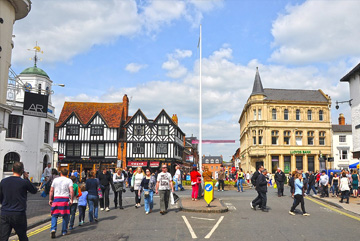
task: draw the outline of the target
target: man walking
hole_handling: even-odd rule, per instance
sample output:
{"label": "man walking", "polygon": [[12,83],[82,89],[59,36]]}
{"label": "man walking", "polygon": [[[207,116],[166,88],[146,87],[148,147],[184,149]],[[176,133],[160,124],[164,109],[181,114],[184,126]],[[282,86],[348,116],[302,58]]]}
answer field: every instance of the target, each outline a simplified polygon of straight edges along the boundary
{"label": "man walking", "polygon": [[329,178],[327,174],[326,175],[326,171],[322,171],[322,175],[320,177],[319,183],[321,186],[321,196],[319,197],[329,197],[328,188]]}
{"label": "man walking", "polygon": [[[15,162],[12,169],[13,175],[2,180],[0,184],[0,202],[2,206],[1,208],[0,227],[0,241],[7,241],[11,233],[13,227],[20,241],[27,241],[28,239],[26,232],[27,230],[27,220],[26,213],[27,203],[26,205],[27,197],[27,191],[33,194],[37,194],[37,190],[35,186],[29,181],[28,177],[28,173],[24,171],[24,167],[23,163],[19,162]],[[23,179],[20,177],[23,176]]]}
{"label": "man walking", "polygon": [[277,172],[275,174],[275,181],[277,186],[278,192],[278,197],[284,196],[284,184],[286,177],[284,172],[279,168],[277,168]]}
{"label": "man walking", "polygon": [[267,197],[266,195],[267,191],[267,178],[266,180],[267,170],[265,169],[263,169],[261,175],[260,173],[256,181],[256,190],[257,190],[260,197],[254,204],[253,202],[253,207],[257,206],[258,204],[263,212],[268,212],[267,207],[266,209]]}
{"label": "man walking", "polygon": [[224,185],[225,173],[223,165],[221,163],[220,168],[220,169],[218,173],[218,190],[219,192],[222,186],[222,191],[224,191]]}
{"label": "man walking", "polygon": [[[256,188],[256,181],[258,177],[261,173],[264,168],[262,167],[264,166],[259,166],[258,170],[254,172],[254,174],[252,176],[251,181],[252,185]],[[254,206],[258,201],[261,198],[259,193],[258,191],[258,195],[251,203],[250,201],[250,205],[252,209],[256,210],[256,206]]]}
{"label": "man walking", "polygon": [[51,216],[52,214],[51,223],[51,238],[55,238],[56,231],[57,227],[57,220],[59,216],[62,216],[62,234],[63,236],[67,234],[67,230],[70,214],[70,206],[73,202],[74,191],[73,193],[73,183],[71,179],[67,178],[68,174],[68,169],[61,169],[60,177],[54,179],[51,186],[49,198],[49,204],[51,207]]}
{"label": "man walking", "polygon": [[48,163],[46,168],[45,168],[43,173],[45,178],[46,176],[48,180],[52,173],[51,163]]}
{"label": "man walking", "polygon": [[174,191],[173,184],[171,174],[167,171],[167,167],[166,165],[162,165],[162,172],[159,173],[157,177],[156,190],[156,194],[160,194],[160,214],[164,215],[165,214],[167,213],[168,206],[170,195],[170,189],[173,193]]}
{"label": "man walking", "polygon": [[307,193],[305,194],[309,195],[311,190],[313,190],[314,194],[317,195],[317,193],[315,187],[315,177],[312,171],[311,171],[309,176]]}

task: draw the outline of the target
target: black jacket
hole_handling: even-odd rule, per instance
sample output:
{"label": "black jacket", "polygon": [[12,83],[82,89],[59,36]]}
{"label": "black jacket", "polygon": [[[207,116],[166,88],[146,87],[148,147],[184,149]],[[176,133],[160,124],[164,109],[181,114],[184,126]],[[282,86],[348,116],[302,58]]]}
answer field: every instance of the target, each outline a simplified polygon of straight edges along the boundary
{"label": "black jacket", "polygon": [[259,174],[259,175],[256,181],[256,190],[259,192],[265,192],[266,194],[267,190],[267,182],[266,178],[263,174]]}
{"label": "black jacket", "polygon": [[276,172],[275,175],[275,181],[280,182],[285,182],[286,177],[284,172],[282,171],[278,172]]}
{"label": "black jacket", "polygon": [[253,175],[251,179],[251,182],[253,186],[256,186],[256,181],[259,175],[260,175],[259,171],[256,171]]}
{"label": "black jacket", "polygon": [[108,185],[112,184],[113,180],[112,182],[112,177],[110,173],[110,172],[107,171],[106,174],[103,174],[101,171],[98,175],[99,180],[101,185],[107,187],[105,186],[110,186]]}
{"label": "black jacket", "polygon": [[310,186],[315,185],[315,177],[312,173],[310,176],[309,174],[309,182],[308,183]]}

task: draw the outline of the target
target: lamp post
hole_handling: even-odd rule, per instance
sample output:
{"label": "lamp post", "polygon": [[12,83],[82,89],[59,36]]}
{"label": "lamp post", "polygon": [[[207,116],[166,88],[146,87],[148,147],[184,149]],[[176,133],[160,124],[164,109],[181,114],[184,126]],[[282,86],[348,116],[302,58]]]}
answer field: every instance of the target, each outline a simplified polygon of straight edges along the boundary
{"label": "lamp post", "polygon": [[336,105],[335,108],[338,109],[339,109],[339,104],[348,103],[349,103],[350,108],[352,104],[351,101],[354,99],[351,99],[347,101],[336,101]]}

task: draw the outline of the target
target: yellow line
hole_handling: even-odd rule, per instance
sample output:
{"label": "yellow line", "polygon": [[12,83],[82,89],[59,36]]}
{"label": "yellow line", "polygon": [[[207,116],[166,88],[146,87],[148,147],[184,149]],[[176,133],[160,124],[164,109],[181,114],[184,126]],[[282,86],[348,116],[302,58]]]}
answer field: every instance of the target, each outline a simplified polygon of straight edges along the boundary
{"label": "yellow line", "polygon": [[323,203],[319,201],[317,201],[311,198],[306,197],[306,199],[316,203],[325,207],[340,214],[344,215],[350,218],[354,219],[358,221],[360,221],[360,218],[349,214],[341,211],[337,209]]}

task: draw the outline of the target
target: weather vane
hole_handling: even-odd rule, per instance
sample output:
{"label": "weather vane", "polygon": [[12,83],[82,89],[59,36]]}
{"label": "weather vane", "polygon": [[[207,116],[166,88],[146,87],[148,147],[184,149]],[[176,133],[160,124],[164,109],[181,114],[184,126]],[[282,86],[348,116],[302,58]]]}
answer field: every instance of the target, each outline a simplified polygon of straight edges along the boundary
{"label": "weather vane", "polygon": [[[37,61],[39,60],[37,54],[38,53],[44,54],[43,53],[43,52],[40,47],[40,45],[39,47],[36,40],[36,46],[32,48],[34,49],[28,49],[28,51],[34,51],[34,54],[35,52],[34,58],[30,58],[30,60],[34,60],[34,66],[37,67]],[[40,61],[42,60],[41,58]]]}

